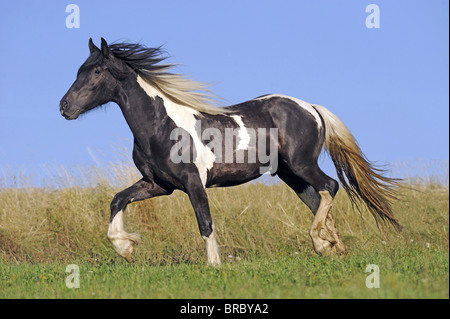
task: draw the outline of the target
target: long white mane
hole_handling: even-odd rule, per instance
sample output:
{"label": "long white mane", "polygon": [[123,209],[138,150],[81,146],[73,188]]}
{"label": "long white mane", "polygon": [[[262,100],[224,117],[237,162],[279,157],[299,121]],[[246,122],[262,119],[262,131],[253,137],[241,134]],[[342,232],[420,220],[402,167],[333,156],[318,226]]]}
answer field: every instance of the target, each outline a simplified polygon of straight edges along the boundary
{"label": "long white mane", "polygon": [[168,98],[174,102],[191,108],[200,112],[211,114],[224,114],[230,112],[225,108],[217,106],[218,97],[208,89],[209,85],[205,83],[196,81],[189,79],[182,75],[170,72],[176,65],[172,64],[158,64],[167,58],[162,55],[162,48],[148,48],[138,44],[117,43],[109,46],[114,56],[124,61],[139,75],[149,84],[161,92]]}

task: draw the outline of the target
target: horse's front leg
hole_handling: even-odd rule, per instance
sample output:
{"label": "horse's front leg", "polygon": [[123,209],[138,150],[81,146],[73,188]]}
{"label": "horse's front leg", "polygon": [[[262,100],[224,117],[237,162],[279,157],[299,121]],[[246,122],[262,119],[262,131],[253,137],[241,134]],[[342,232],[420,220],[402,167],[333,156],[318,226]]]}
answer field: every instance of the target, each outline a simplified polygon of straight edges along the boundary
{"label": "horse's front leg", "polygon": [[206,249],[208,264],[214,266],[220,264],[219,248],[216,240],[213,222],[210,213],[207,195],[206,191],[202,185],[198,183],[193,183],[195,184],[191,184],[187,192],[196,215],[197,220],[200,233],[206,244]]}
{"label": "horse's front leg", "polygon": [[111,203],[111,216],[107,236],[117,253],[128,261],[131,262],[131,255],[135,244],[139,244],[141,241],[140,235],[135,233],[128,233],[124,230],[123,213],[128,204],[134,201],[138,201],[153,197],[170,194],[171,192],[161,187],[152,181],[142,179],[130,187],[116,194]]}

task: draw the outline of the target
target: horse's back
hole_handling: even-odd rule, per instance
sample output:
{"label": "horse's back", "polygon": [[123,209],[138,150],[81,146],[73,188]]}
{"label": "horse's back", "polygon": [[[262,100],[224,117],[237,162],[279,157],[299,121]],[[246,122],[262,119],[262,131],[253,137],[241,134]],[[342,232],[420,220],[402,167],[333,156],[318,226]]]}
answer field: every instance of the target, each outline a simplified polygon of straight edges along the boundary
{"label": "horse's back", "polygon": [[[271,94],[262,96],[246,102],[228,107],[232,112],[219,116],[215,115],[208,118],[202,126],[202,130],[213,127],[222,133],[222,150],[220,158],[216,158],[214,165],[208,173],[208,186],[227,186],[239,184],[254,179],[261,175],[263,171],[260,167],[266,167],[271,174],[276,174],[277,166],[274,162],[287,157],[289,152],[299,154],[299,160],[310,161],[316,160],[322,148],[324,137],[323,124],[321,118],[311,104],[288,96]],[[226,131],[231,128],[235,131],[234,139],[231,144],[227,144],[228,132]],[[261,159],[269,161],[264,163]]]}

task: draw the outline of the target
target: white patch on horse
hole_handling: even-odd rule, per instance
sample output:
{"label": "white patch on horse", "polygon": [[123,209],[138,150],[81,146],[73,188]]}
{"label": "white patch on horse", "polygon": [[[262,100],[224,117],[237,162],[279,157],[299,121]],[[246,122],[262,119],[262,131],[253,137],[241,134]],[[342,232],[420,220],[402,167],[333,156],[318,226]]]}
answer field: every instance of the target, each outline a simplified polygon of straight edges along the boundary
{"label": "white patch on horse", "polygon": [[219,247],[215,237],[215,229],[213,224],[212,226],[212,231],[209,237],[203,236],[202,236],[205,242],[206,246],[206,250],[207,254],[208,262],[209,265],[218,265],[222,262],[220,262]]}
{"label": "white patch on horse", "polygon": [[123,211],[121,210],[114,216],[113,220],[109,224],[107,236],[110,241],[113,245],[117,253],[129,261],[131,260],[131,254],[133,250],[133,245],[141,243],[141,238],[139,234],[133,233],[128,233],[124,231],[123,215]]}
{"label": "white patch on horse", "polygon": [[319,130],[322,126],[322,122],[321,118],[319,114],[310,103],[304,101],[297,98],[291,97],[286,95],[278,94],[271,94],[269,95],[264,96],[257,98],[253,99],[256,100],[261,100],[270,98],[275,97],[277,97],[289,99],[293,101],[299,105],[302,108],[310,113],[315,119],[317,123]]}
{"label": "white patch on horse", "polygon": [[237,148],[239,150],[247,150],[250,142],[250,137],[249,133],[242,120],[242,117],[238,115],[233,115],[231,116],[239,126],[240,128],[238,134],[239,138],[239,142]]}
{"label": "white patch on horse", "polygon": [[168,115],[175,123],[179,127],[187,131],[192,137],[197,154],[197,156],[194,162],[198,170],[202,184],[205,188],[207,180],[207,171],[213,167],[216,158],[212,150],[203,144],[195,127],[196,125],[196,120],[195,116],[201,116],[200,112],[189,107],[178,104],[172,101],[161,92],[152,86],[139,76],[138,75],[137,81],[147,94],[148,96],[153,98],[159,96],[164,102],[164,106]]}

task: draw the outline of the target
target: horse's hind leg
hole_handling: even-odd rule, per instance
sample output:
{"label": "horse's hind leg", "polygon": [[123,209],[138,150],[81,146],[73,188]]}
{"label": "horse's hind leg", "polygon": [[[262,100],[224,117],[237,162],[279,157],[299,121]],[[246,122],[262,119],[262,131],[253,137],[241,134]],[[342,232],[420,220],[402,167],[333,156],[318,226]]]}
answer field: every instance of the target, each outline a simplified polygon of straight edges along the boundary
{"label": "horse's hind leg", "polygon": [[332,215],[332,204],[333,198],[328,191],[319,191],[320,199],[321,197],[320,204],[310,229],[310,235],[316,252],[322,255],[332,255],[338,253],[345,255],[347,254],[347,252],[336,227],[334,219]]}
{"label": "horse's hind leg", "polygon": [[[344,244],[341,239],[332,214],[332,204],[333,198],[337,190],[337,182],[325,175],[318,167],[309,169],[305,168],[301,170],[302,175],[306,175],[309,183],[302,178],[293,173],[292,170],[286,167],[281,167],[278,173],[279,177],[291,187],[302,200],[311,210],[315,216],[314,220],[310,229],[310,234],[315,251],[322,255],[329,255],[338,253],[343,254],[347,253]],[[317,186],[313,187],[309,182],[312,182]]]}

